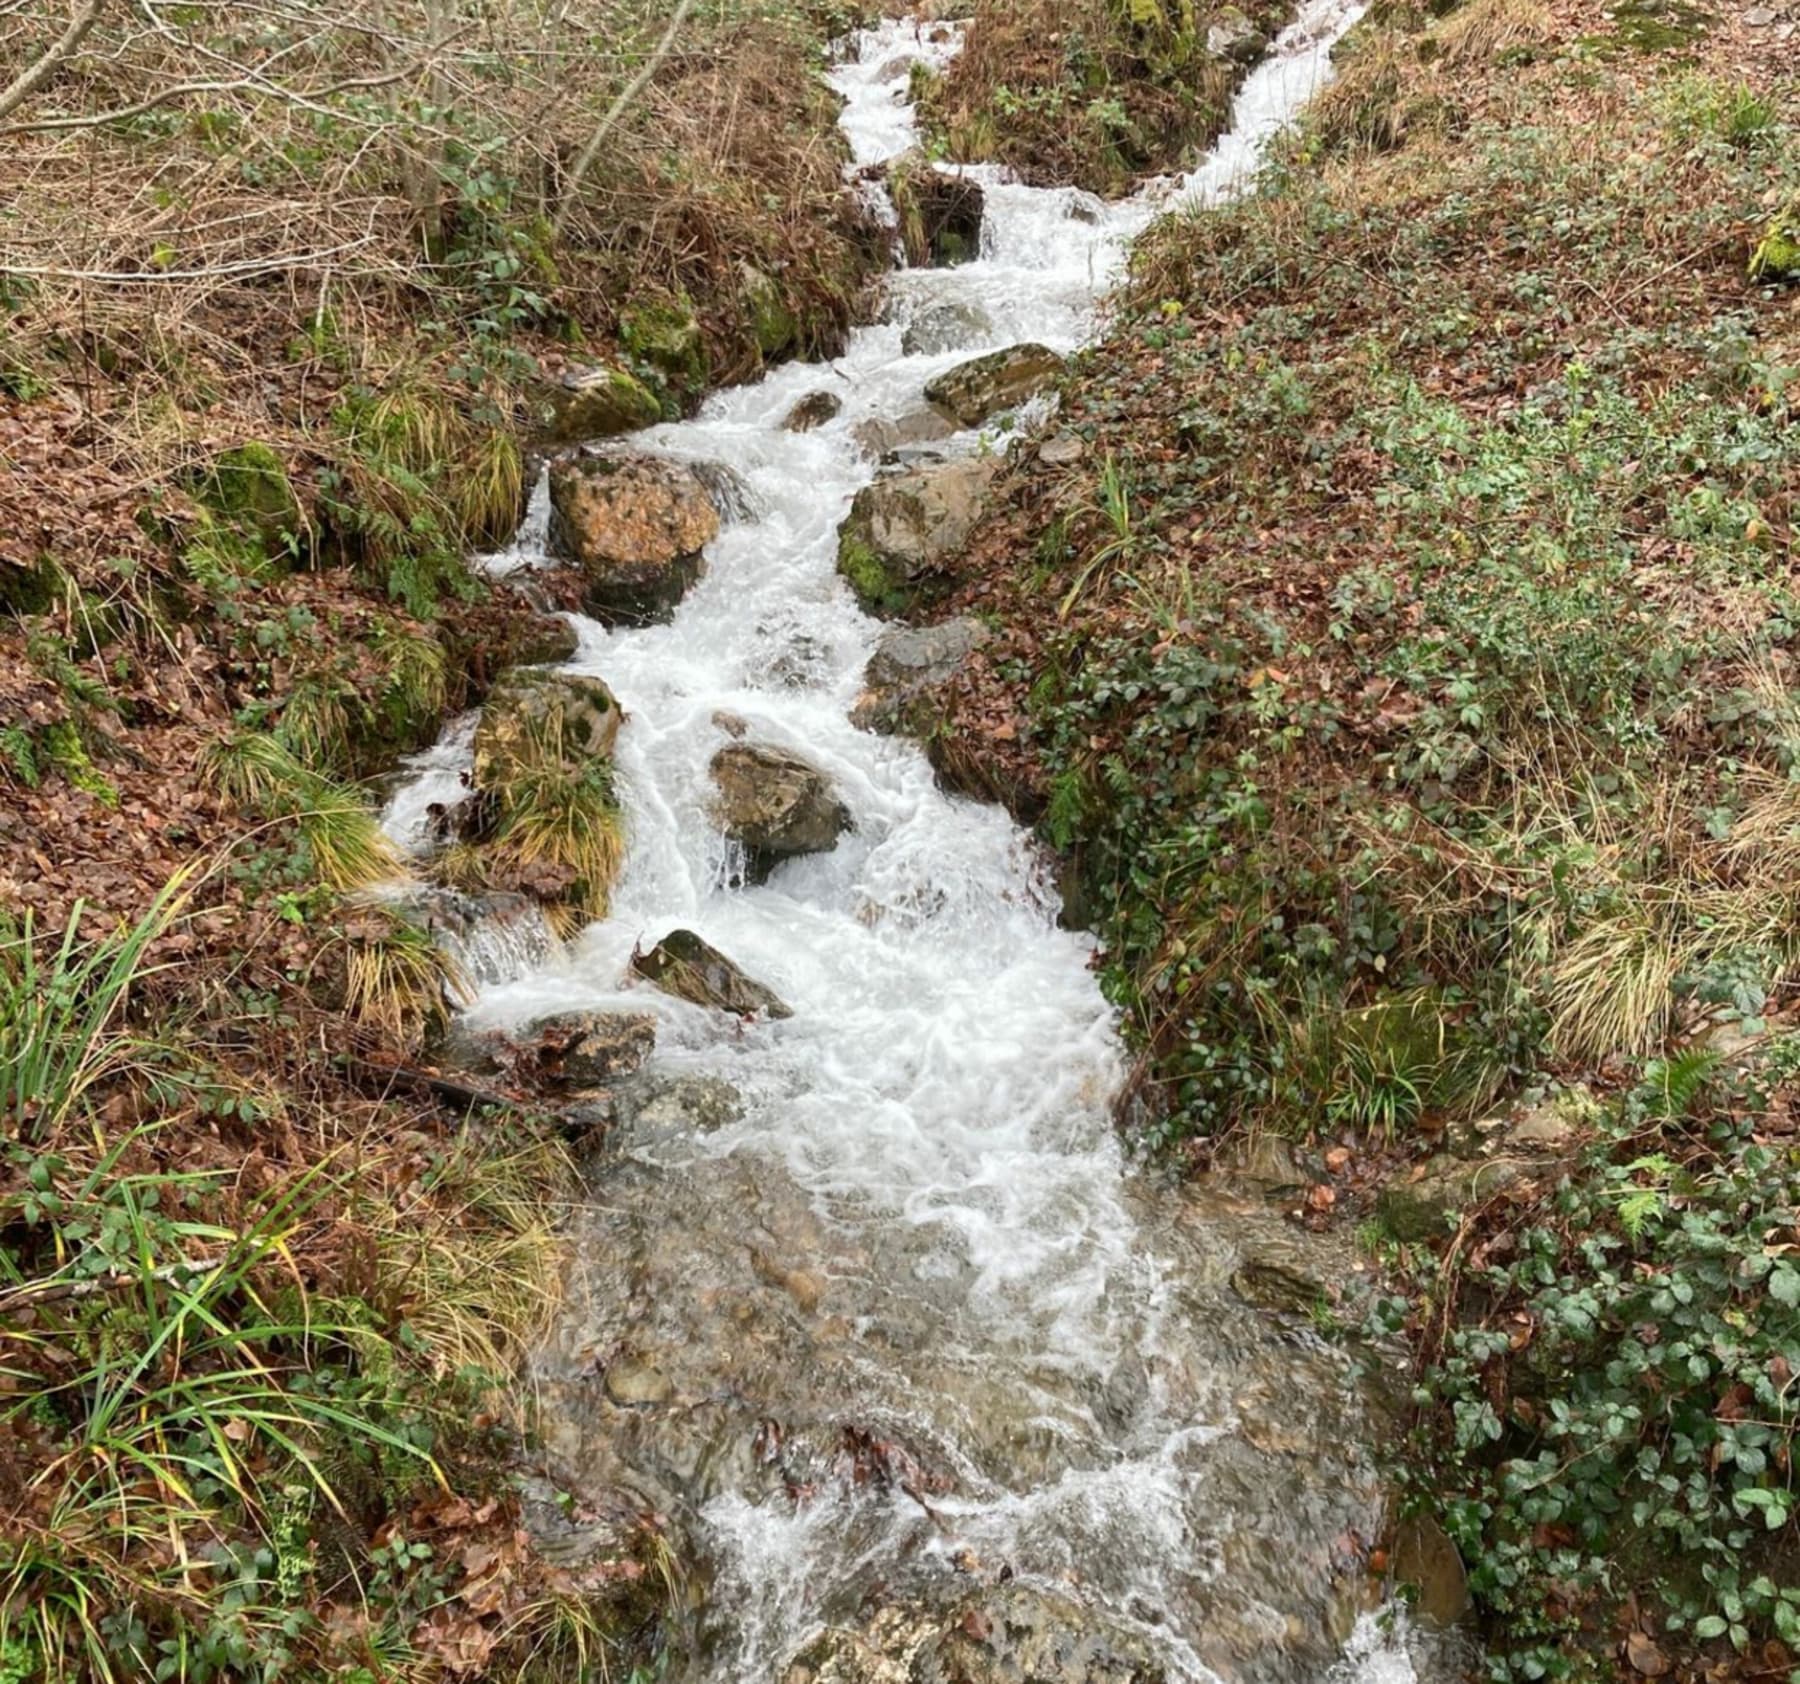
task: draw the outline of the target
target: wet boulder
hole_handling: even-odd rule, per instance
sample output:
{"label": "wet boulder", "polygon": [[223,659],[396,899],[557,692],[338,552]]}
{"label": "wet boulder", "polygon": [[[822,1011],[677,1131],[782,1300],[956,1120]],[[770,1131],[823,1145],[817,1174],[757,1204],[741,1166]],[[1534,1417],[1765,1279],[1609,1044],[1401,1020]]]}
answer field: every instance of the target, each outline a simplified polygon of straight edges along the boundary
{"label": "wet boulder", "polygon": [[571,771],[612,753],[624,713],[609,688],[597,677],[547,668],[526,668],[505,671],[494,685],[482,709],[473,740],[473,782],[479,790],[500,792],[522,776],[543,769],[547,756]]}
{"label": "wet boulder", "polygon": [[608,1152],[626,1152],[713,1133],[739,1119],[745,1110],[742,1095],[733,1084],[717,1076],[665,1072],[651,1067],[623,1075],[585,1093],[560,1111],[565,1131],[591,1148],[598,1145]]}
{"label": "wet boulder", "polygon": [[649,456],[583,451],[555,458],[550,467],[550,546],[553,553],[574,563],[585,577],[584,606],[594,617],[609,625],[643,625],[666,619],[704,569],[703,548],[719,531],[720,514],[704,480],[684,464]]}
{"label": "wet boulder", "polygon": [[994,323],[986,310],[974,302],[944,302],[922,309],[907,325],[902,336],[902,349],[906,355],[939,355],[964,348],[994,333]]}
{"label": "wet boulder", "polygon": [[785,430],[792,432],[804,432],[814,430],[835,418],[842,410],[842,400],[836,393],[820,389],[800,399],[789,411],[782,424]]}
{"label": "wet boulder", "polygon": [[658,1140],[694,1133],[711,1134],[739,1119],[744,1111],[743,1099],[738,1089],[721,1077],[701,1075],[660,1075],[646,1071],[621,1088],[615,1099],[616,1125],[637,1140]]}
{"label": "wet boulder", "polygon": [[1215,14],[1207,30],[1206,49],[1214,58],[1240,65],[1253,65],[1266,54],[1270,40],[1239,7],[1227,6]]}
{"label": "wet boulder", "polygon": [[937,410],[926,408],[895,419],[871,418],[852,427],[852,437],[864,454],[882,460],[895,460],[953,436],[957,430],[955,424]]}
{"label": "wet boulder", "polygon": [[542,407],[548,415],[545,436],[551,444],[567,444],[612,437],[654,425],[662,419],[662,408],[655,394],[633,374],[615,364],[570,369],[543,388]]}
{"label": "wet boulder", "polygon": [[1052,388],[1065,368],[1065,358],[1041,344],[1025,343],[977,357],[938,376],[924,387],[927,400],[963,427],[973,427]]}
{"label": "wet boulder", "polygon": [[731,742],[713,756],[710,770],[717,791],[713,816],[724,834],[744,848],[752,881],[762,881],[779,862],[795,856],[830,851],[852,821],[827,775],[802,757],[787,750],[762,745]]}
{"label": "wet boulder", "polygon": [[769,988],[753,979],[735,963],[692,931],[676,929],[646,952],[633,954],[631,970],[664,992],[689,1002],[746,1017],[788,1018],[792,1010]]}
{"label": "wet boulder", "polygon": [[854,726],[879,733],[928,737],[945,716],[940,692],[963,671],[972,653],[988,638],[988,629],[975,619],[965,617],[922,628],[895,626],[884,633],[866,669],[863,689],[850,714]]}
{"label": "wet boulder", "polygon": [[577,1089],[599,1086],[640,1069],[655,1047],[656,1020],[651,1014],[592,1011],[571,1011],[533,1020],[518,1038],[519,1046],[529,1055],[535,1076],[548,1083]]}
{"label": "wet boulder", "polygon": [[839,533],[838,571],[850,584],[865,610],[895,616],[925,606],[947,593],[953,583],[952,566],[983,511],[998,464],[992,459],[968,458],[889,474],[860,490]]}

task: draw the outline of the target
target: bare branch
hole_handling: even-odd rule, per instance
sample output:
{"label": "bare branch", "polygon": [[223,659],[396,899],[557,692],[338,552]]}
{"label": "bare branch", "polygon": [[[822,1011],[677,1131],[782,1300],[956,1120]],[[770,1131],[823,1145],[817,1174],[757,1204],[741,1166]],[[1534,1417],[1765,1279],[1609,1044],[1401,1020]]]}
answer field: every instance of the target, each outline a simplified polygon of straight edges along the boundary
{"label": "bare branch", "polygon": [[254,92],[316,110],[317,102],[343,93],[385,87],[410,77],[420,66],[411,64],[386,74],[345,79],[318,90],[291,90],[253,76],[227,81],[201,81],[174,84],[134,104],[102,112],[50,119],[0,127],[0,136],[16,134],[93,128],[136,117],[171,101],[196,94]]}
{"label": "bare branch", "polygon": [[23,72],[0,94],[0,118],[4,118],[42,85],[76,50],[96,22],[105,0],[83,0],[64,33],[37,61]]}
{"label": "bare branch", "polygon": [[620,92],[571,168],[564,189],[565,195],[552,224],[555,234],[562,233],[579,191],[581,183],[594,162],[604,141],[621,116],[648,83],[670,51],[676,37],[692,6],[692,0],[681,0],[663,35],[650,57]]}

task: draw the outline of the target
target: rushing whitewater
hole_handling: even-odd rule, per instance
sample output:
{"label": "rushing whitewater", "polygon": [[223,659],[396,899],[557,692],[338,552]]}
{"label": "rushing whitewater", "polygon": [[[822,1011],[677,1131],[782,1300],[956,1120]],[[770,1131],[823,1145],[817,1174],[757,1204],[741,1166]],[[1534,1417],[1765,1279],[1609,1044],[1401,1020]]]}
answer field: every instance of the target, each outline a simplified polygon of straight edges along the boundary
{"label": "rushing whitewater", "polygon": [[[666,626],[609,631],[583,619],[573,669],[602,676],[628,712],[616,759],[631,853],[609,917],[541,967],[484,991],[469,1014],[481,1026],[587,1007],[656,1014],[656,1073],[712,1078],[721,1103],[705,1129],[673,1120],[629,1134],[576,1223],[568,1308],[538,1364],[550,1449],[571,1481],[633,1490],[665,1513],[707,1578],[683,1667],[708,1680],[875,1676],[931,1618],[964,1618],[983,1594],[1078,1609],[1171,1678],[1411,1677],[1401,1650],[1372,1636],[1354,1545],[1375,1523],[1363,1408],[1338,1356],[1257,1314],[1229,1285],[1249,1242],[1281,1246],[1280,1224],[1147,1189],[1129,1176],[1108,1118],[1122,1072],[1115,1023],[1091,973],[1089,939],[1058,928],[1056,896],[1034,844],[998,809],[943,794],[916,744],[854,730],[847,717],[881,627],[861,613],[835,572],[836,527],[877,468],[853,437],[858,424],[917,411],[926,381],[972,355],[1025,339],[1075,349],[1134,235],[1162,210],[1232,192],[1328,69],[1328,49],[1360,9],[1350,0],[1313,0],[1240,92],[1231,131],[1197,174],[1111,208],[1075,190],[1031,190],[988,170],[980,261],[893,276],[889,312],[831,365],[791,365],[712,399],[697,419],[640,433],[632,447],[734,470],[749,505],[707,549],[707,571]],[[709,760],[727,738],[724,720],[755,742],[795,749],[829,774],[855,821],[833,852],[791,861],[752,887],[709,817]],[[956,34],[895,21],[863,34],[834,78],[855,163],[880,163],[913,143],[907,62],[947,60]],[[695,930],[789,1002],[793,1018],[743,1029],[628,980],[629,956],[678,926]],[[470,737],[466,721],[429,754],[389,809],[395,836],[421,846],[431,808],[454,800]],[[944,303],[978,304],[993,327],[940,357],[902,354],[905,323]],[[545,559],[543,487],[494,573],[513,574]],[[837,417],[811,433],[781,427],[797,400],[824,389],[843,401]],[[970,433],[942,447],[951,452],[1004,447]]]}

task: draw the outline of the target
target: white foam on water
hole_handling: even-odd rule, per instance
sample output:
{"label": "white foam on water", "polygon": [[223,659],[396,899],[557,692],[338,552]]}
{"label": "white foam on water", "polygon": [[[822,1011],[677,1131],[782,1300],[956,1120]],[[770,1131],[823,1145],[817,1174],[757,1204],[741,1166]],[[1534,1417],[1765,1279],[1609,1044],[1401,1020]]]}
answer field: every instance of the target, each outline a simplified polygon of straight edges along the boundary
{"label": "white foam on water", "polygon": [[469,799],[473,791],[464,776],[471,762],[471,747],[479,715],[473,711],[452,720],[434,746],[404,759],[401,764],[406,776],[394,789],[380,819],[382,831],[404,852],[416,856],[430,851],[437,813],[451,811]]}

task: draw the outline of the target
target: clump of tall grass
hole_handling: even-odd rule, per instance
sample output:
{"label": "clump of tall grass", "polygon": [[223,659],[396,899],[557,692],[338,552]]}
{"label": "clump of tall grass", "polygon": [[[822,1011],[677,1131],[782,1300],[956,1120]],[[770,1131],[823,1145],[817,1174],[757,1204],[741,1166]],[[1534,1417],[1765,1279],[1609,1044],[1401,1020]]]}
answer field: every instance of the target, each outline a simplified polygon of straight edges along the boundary
{"label": "clump of tall grass", "polygon": [[[519,1418],[504,1382],[557,1300],[559,1222],[569,1165],[555,1138],[465,1133],[419,1168],[416,1133],[395,1153],[379,1120],[365,1138],[312,1095],[284,1094],[278,1104],[291,1162],[270,1181],[247,1181],[237,1160],[208,1164],[187,1127],[191,1105],[219,1081],[179,1073],[194,1024],[178,1016],[151,1039],[119,1022],[147,950],[180,905],[180,880],[132,927],[91,937],[70,928],[26,953],[17,928],[0,940],[0,1051],[7,1115],[41,1144],[12,1150],[17,1173],[0,1199],[0,1432],[11,1446],[7,1538],[0,1550],[0,1675],[63,1681],[322,1674],[338,1666],[323,1608],[331,1599],[364,1605],[367,1651],[391,1657],[394,1678],[415,1678],[414,1625],[443,1599],[446,1568],[426,1551],[386,1560],[368,1544],[378,1518],[403,1516],[423,1488],[447,1483],[441,1448],[460,1444],[475,1410]],[[610,1641],[602,1616],[550,1586],[510,1607],[499,1640],[520,1654],[571,1651],[601,1660]],[[114,1123],[146,1109],[131,1098],[160,1097],[153,1121]]]}
{"label": "clump of tall grass", "polygon": [[49,1138],[82,1103],[89,1091],[128,1067],[141,1043],[122,1022],[129,994],[149,949],[180,913],[190,873],[173,877],[141,918],[91,942],[80,935],[87,903],[77,901],[60,939],[45,949],[29,912],[19,921],[0,908],[0,1131],[17,1139]]}
{"label": "clump of tall grass", "polygon": [[562,709],[553,707],[527,723],[509,757],[504,783],[492,792],[497,815],[488,857],[496,870],[529,879],[549,873],[568,877],[564,902],[597,919],[606,915],[612,888],[626,859],[623,818],[614,787],[614,768],[609,757],[592,757],[570,742]]}
{"label": "clump of tall grass", "polygon": [[344,934],[344,1008],[361,1023],[382,1033],[393,1046],[414,1047],[447,1022],[451,1002],[467,1003],[473,996],[472,986],[461,966],[426,932],[373,907]]}
{"label": "clump of tall grass", "polygon": [[390,594],[420,618],[428,618],[443,595],[472,598],[480,587],[462,559],[465,551],[499,545],[517,526],[525,507],[524,461],[517,440],[494,409],[490,421],[470,413],[438,387],[412,374],[393,375],[379,392],[352,397],[333,417],[342,447],[330,504],[337,522],[353,540],[366,566],[384,579]]}
{"label": "clump of tall grass", "polygon": [[[464,1139],[435,1161],[401,1201],[373,1200],[358,1213],[373,1235],[378,1265],[396,1319],[404,1319],[420,1338],[435,1370],[446,1377],[473,1370],[496,1380],[510,1373],[520,1352],[541,1333],[559,1300],[561,1250],[558,1227],[572,1172],[565,1151],[553,1138],[530,1138],[496,1152],[491,1144]],[[496,1406],[517,1413],[517,1399],[497,1398]]]}
{"label": "clump of tall grass", "polygon": [[403,859],[359,794],[306,766],[277,734],[245,730],[223,740],[208,751],[203,767],[205,777],[221,794],[239,806],[271,819],[294,819],[308,853],[314,873],[321,883],[339,894],[369,888],[402,875]]}

